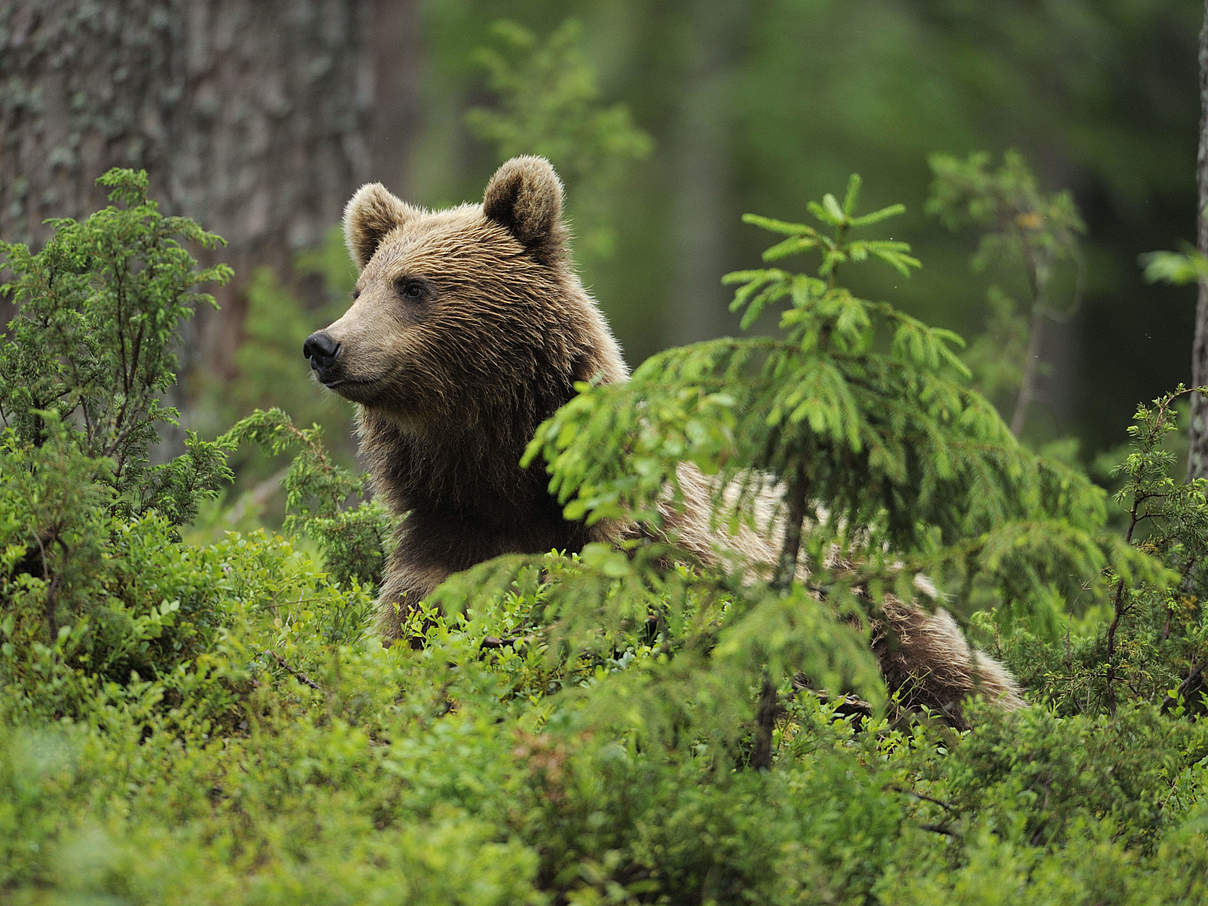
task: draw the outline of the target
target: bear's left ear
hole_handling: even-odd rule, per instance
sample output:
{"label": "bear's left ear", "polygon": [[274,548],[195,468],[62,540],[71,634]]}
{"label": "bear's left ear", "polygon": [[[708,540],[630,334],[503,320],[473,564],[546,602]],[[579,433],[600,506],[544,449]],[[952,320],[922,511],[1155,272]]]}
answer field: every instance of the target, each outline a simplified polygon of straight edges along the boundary
{"label": "bear's left ear", "polygon": [[344,212],[344,229],[346,244],[352,258],[359,268],[363,269],[372,258],[385,235],[409,218],[413,210],[379,183],[372,183],[364,186],[349,200]]}
{"label": "bear's left ear", "polygon": [[566,252],[567,232],[562,220],[563,187],[554,169],[546,158],[532,156],[514,157],[501,165],[489,182],[484,195],[483,208],[487,218],[507,228],[530,252],[540,262],[551,265],[560,261]]}

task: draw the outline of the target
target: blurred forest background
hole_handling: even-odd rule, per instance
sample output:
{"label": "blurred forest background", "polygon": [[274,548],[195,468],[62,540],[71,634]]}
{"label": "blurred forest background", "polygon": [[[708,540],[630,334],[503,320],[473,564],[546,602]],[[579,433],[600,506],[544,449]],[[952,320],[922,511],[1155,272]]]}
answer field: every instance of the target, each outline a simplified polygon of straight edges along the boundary
{"label": "blurred forest background", "polygon": [[986,335],[996,319],[990,287],[1025,303],[1028,291],[1019,269],[971,270],[977,235],[952,231],[926,212],[932,153],[1020,150],[1047,194],[1068,188],[1086,225],[1078,259],[1056,281],[1051,303],[1063,316],[1045,329],[1041,359],[1049,364],[1024,431],[1036,441],[1076,435],[1083,459],[1120,441],[1133,406],[1189,378],[1194,290],[1145,284],[1137,255],[1195,237],[1195,162],[1198,116],[1196,38],[1203,10],[1193,0],[1022,0],[992,4],[964,0],[775,0],[759,5],[707,0],[585,2],[429,0],[121,0],[12,0],[0,7],[0,237],[40,244],[48,217],[81,216],[104,202],[93,180],[111,166],[145,167],[167,213],[191,216],[229,241],[216,255],[237,269],[217,312],[207,312],[192,328],[180,401],[187,423],[217,432],[254,405],[283,404],[299,419],[348,423],[349,408],[309,385],[300,342],[345,303],[351,278],[335,231],[346,199],[365,181],[381,181],[403,198],[432,207],[478,198],[501,158],[521,151],[548,155],[565,179],[581,269],[634,364],[660,348],[734,331],[722,273],[755,264],[766,239],[740,220],[744,211],[801,220],[805,200],[841,188],[850,172],[863,174],[868,207],[904,201],[909,213],[894,225],[925,265],[918,275],[852,286],[971,339]]}

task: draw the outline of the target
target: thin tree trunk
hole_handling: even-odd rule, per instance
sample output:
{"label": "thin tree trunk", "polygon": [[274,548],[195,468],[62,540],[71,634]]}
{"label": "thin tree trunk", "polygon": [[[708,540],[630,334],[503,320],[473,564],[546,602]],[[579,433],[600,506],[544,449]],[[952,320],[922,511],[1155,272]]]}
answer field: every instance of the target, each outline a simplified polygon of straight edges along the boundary
{"label": "thin tree trunk", "polygon": [[[1197,214],[1197,243],[1200,253],[1208,255],[1208,222],[1203,215],[1208,204],[1208,0],[1206,0],[1204,20],[1200,35],[1198,58],[1199,62],[1201,113],[1197,168],[1198,203]],[[1191,394],[1191,405],[1188,471],[1189,478],[1208,477],[1208,401],[1200,394]],[[1198,299],[1192,355],[1192,384],[1197,387],[1208,385],[1208,280],[1200,279],[1199,284]]]}
{"label": "thin tree trunk", "polygon": [[741,34],[747,14],[746,5],[717,0],[695,0],[690,6],[690,18],[694,25],[694,55],[685,74],[687,84],[670,129],[668,160],[674,191],[673,274],[664,330],[667,341],[674,344],[690,343],[730,332],[734,322],[727,308],[730,292],[720,285],[731,226],[736,219],[726,200],[731,179],[731,125],[727,118],[727,78],[736,62],[736,36]]}
{"label": "thin tree trunk", "polygon": [[777,705],[777,691],[766,671],[762,678],[760,691],[757,703],[757,710],[749,766],[756,770],[769,770],[772,766],[772,746]]}
{"label": "thin tree trunk", "polygon": [[369,180],[382,182],[405,197],[420,193],[420,187],[412,186],[408,178],[408,151],[411,137],[425,116],[420,101],[420,84],[423,77],[424,43],[417,3],[397,0],[377,0],[373,5],[372,24],[369,49],[373,60],[373,89]]}

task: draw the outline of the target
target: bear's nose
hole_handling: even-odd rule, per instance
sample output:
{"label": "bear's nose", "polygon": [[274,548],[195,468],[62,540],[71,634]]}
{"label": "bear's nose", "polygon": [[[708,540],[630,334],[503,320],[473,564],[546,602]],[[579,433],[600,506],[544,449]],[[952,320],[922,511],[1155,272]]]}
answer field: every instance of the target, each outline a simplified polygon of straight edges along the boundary
{"label": "bear's nose", "polygon": [[303,346],[303,356],[310,360],[312,367],[317,370],[330,365],[340,350],[340,344],[324,331],[318,331],[309,336]]}

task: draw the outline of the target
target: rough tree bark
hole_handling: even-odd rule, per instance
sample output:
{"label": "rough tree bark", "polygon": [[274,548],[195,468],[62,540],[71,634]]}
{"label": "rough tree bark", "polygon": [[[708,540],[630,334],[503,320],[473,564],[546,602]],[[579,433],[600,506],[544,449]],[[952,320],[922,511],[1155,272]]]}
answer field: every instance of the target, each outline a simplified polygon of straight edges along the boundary
{"label": "rough tree bark", "polygon": [[[222,312],[202,318],[190,354],[210,372],[229,375],[244,316],[244,291],[253,269],[264,264],[285,273],[295,250],[319,243],[355,187],[372,177],[385,156],[372,130],[379,113],[397,142],[399,109],[380,105],[415,97],[409,86],[385,84],[398,71],[375,65],[375,55],[400,50],[411,40],[411,2],[339,0],[214,0],[204,3],[169,0],[86,2],[79,0],[16,0],[0,5],[0,237],[38,243],[48,235],[40,221],[51,216],[82,216],[104,201],[93,180],[111,166],[145,167],[151,176],[152,192],[166,212],[191,216],[229,241],[218,257],[236,267],[236,280],[221,292]],[[378,19],[378,6],[389,7],[389,16]]]}
{"label": "rough tree bark", "polygon": [[[1201,107],[1199,143],[1197,158],[1198,213],[1197,220],[1197,246],[1201,254],[1208,254],[1208,222],[1203,215],[1208,204],[1208,0],[1205,1],[1204,23],[1201,28],[1198,51]],[[1189,433],[1188,476],[1192,479],[1208,476],[1208,400],[1199,394],[1192,394]],[[1198,289],[1198,300],[1192,354],[1192,386],[1198,387],[1208,385],[1208,280],[1200,279]]]}

